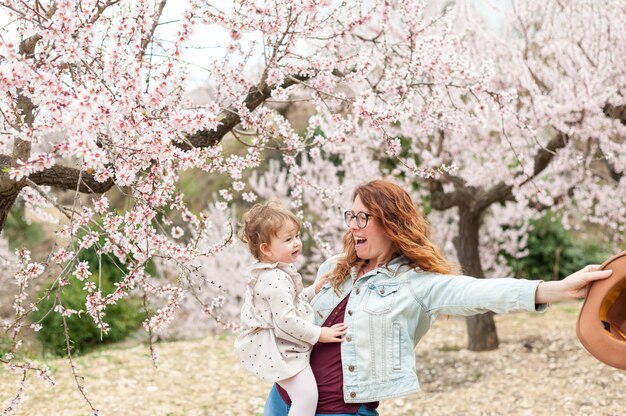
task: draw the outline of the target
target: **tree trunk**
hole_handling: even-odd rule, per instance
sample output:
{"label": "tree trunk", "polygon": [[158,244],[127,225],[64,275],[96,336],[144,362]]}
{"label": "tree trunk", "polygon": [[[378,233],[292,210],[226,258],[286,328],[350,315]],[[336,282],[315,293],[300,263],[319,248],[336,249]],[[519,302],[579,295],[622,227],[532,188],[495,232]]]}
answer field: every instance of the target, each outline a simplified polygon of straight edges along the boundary
{"label": "tree trunk", "polygon": [[[481,265],[479,251],[479,233],[481,222],[482,211],[477,212],[468,207],[459,206],[459,231],[458,236],[454,241],[459,261],[465,274],[479,278],[484,278],[484,273]],[[499,343],[496,328],[492,312],[483,314],[467,317],[466,322],[469,340],[468,343],[468,349],[474,351],[485,351],[497,349]]]}
{"label": "tree trunk", "polygon": [[468,334],[468,349],[472,351],[486,351],[498,349],[499,344],[497,331],[493,317],[493,312],[487,312],[487,313],[466,317],[466,323]]}
{"label": "tree trunk", "polygon": [[5,222],[12,207],[20,192],[21,188],[17,187],[16,188],[0,193],[0,232],[4,229]]}

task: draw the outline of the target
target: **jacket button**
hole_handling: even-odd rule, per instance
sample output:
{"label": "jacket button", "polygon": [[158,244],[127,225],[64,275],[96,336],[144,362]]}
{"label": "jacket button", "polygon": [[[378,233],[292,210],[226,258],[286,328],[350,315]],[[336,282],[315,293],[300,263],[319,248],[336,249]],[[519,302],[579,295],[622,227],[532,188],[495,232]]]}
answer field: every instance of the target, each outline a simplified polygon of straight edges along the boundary
{"label": "jacket button", "polygon": [[350,395],[351,398],[355,398],[356,397],[356,393],[355,392],[351,392]]}
{"label": "jacket button", "polygon": [[346,336],[346,340],[347,342],[351,342],[351,337],[350,336]]}
{"label": "jacket button", "polygon": [[355,370],[355,366],[353,365],[349,365],[348,368],[349,371],[353,372]]}
{"label": "jacket button", "polygon": [[385,292],[385,291],[384,287],[381,287],[380,290],[380,294],[384,294]]}
{"label": "jacket button", "polygon": [[351,317],[353,313],[353,311],[352,310],[348,310],[348,313]]}
{"label": "jacket button", "polygon": [[360,290],[358,287],[356,290],[356,291],[357,296],[360,292]]}

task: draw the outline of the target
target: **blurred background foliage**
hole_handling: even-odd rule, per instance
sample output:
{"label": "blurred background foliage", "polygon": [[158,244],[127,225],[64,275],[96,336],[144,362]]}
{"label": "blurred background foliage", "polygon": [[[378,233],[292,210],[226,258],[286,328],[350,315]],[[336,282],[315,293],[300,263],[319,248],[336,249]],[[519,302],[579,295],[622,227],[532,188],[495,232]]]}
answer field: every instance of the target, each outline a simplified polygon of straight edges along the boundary
{"label": "blurred background foliage", "polygon": [[[131,296],[121,300],[117,303],[106,308],[104,320],[110,327],[108,334],[102,334],[88,314],[74,315],[66,318],[72,353],[84,353],[103,343],[122,341],[130,334],[138,329],[145,316],[142,299],[136,296]],[[63,320],[60,314],[51,311],[55,308],[56,296],[53,294],[42,301],[31,317],[34,322],[38,322],[43,326],[37,335],[42,344],[44,351],[61,356],[67,354],[67,346],[64,331]],[[125,268],[116,258],[104,255],[100,257],[94,247],[81,251],[80,260],[88,262],[91,270],[96,272],[88,279],[102,288],[103,296],[110,294],[115,290],[114,284],[123,280]],[[59,288],[57,283],[53,282],[47,285],[46,289],[57,291],[65,309],[85,310],[85,283],[70,277],[70,284]],[[38,298],[44,297],[45,290],[41,290],[38,294]]]}
{"label": "blurred background foliage", "polygon": [[27,220],[25,213],[25,209],[23,201],[16,201],[8,215],[2,232],[4,237],[8,242],[11,250],[25,246],[29,248],[34,247],[44,239],[45,233],[42,225],[36,222]]}
{"label": "blurred background foliage", "polygon": [[576,271],[588,264],[600,264],[613,254],[593,238],[593,230],[588,230],[584,232],[575,233],[564,228],[560,216],[549,213],[538,219],[530,221],[532,230],[528,233],[528,254],[520,258],[514,258],[509,255],[504,254],[512,271],[512,275],[521,278],[541,280],[559,280]]}

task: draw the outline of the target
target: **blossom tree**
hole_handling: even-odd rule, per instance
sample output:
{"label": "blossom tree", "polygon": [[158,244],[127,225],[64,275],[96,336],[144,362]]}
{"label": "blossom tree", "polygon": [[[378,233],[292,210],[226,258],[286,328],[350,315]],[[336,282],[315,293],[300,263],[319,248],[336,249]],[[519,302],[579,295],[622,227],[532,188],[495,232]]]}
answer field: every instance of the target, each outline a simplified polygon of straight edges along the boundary
{"label": "blossom tree", "polygon": [[[616,247],[624,242],[626,182],[623,178],[626,167],[626,119],[624,111],[626,76],[623,65],[626,48],[620,35],[626,12],[623,8],[616,10],[607,2],[550,3],[541,5],[528,1],[515,1],[502,26],[502,32],[495,34],[472,21],[471,11],[463,16],[469,24],[463,43],[477,59],[492,60],[493,77],[488,87],[498,90],[510,87],[512,95],[503,94],[468,108],[476,117],[461,130],[438,129],[438,141],[414,147],[425,161],[436,165],[444,161],[453,161],[459,168],[457,172],[428,180],[431,206],[438,211],[456,208],[454,244],[460,264],[467,273],[474,276],[484,276],[483,259],[490,272],[503,270],[502,250],[519,257],[524,253],[517,244],[527,232],[529,220],[548,208],[567,215],[582,216],[582,221],[604,227]],[[487,316],[468,318],[471,350],[495,349],[498,343],[493,321]],[[451,97],[460,107],[465,105],[468,92],[456,93]]]}
{"label": "blossom tree", "polygon": [[[232,216],[215,214],[239,201],[252,202],[259,197],[282,197],[297,211],[314,243],[312,259],[317,260],[337,250],[342,230],[340,210],[355,183],[382,175],[405,179],[417,197],[427,197],[431,207],[444,213],[431,218],[437,234],[455,250],[465,273],[483,277],[482,258],[490,271],[498,267],[497,256],[478,247],[497,249],[496,241],[517,241],[517,233],[502,235],[499,223],[518,224],[519,233],[538,208],[575,206],[590,221],[623,231],[624,163],[623,48],[620,25],[625,13],[600,2],[577,3],[575,8],[552,1],[538,13],[531,1],[516,1],[509,33],[495,35],[480,28],[470,19],[465,31],[456,30],[460,14],[450,12],[427,17],[424,2],[407,0],[295,0],[212,2],[191,0],[179,4],[181,19],[165,21],[166,0],[10,1],[0,4],[6,17],[0,37],[0,230],[17,198],[42,215],[56,209],[65,219],[58,224],[57,239],[49,254],[33,260],[27,251],[18,251],[15,277],[23,288],[55,266],[59,269],[48,295],[60,294],[68,284],[85,284],[85,311],[103,332],[107,332],[106,309],[133,291],[161,299],[156,313],[146,312],[145,327],[150,334],[164,330],[183,300],[214,265],[210,258],[228,261],[234,235]],[[197,105],[185,94],[189,72],[185,52],[198,49],[193,34],[207,27],[218,28],[216,39],[202,39],[224,49],[221,57],[207,56],[203,67],[211,94],[208,104]],[[94,246],[102,256],[114,256],[126,264],[128,272],[113,293],[106,294],[88,278],[96,272],[79,259],[80,251]],[[14,341],[14,349],[0,360],[11,368],[50,379],[46,369],[15,362],[21,328],[28,324],[28,315],[40,302],[20,293],[13,306],[16,315],[3,325]],[[200,171],[223,184],[207,211],[192,211],[180,186],[181,174]],[[307,102],[314,108],[305,131],[298,131],[277,108],[278,104]],[[483,317],[470,324],[470,348],[485,349],[496,346],[495,327],[485,330]],[[172,279],[154,279],[146,273],[146,263],[154,258]],[[83,391],[68,342],[68,355],[79,388],[93,412],[98,412]],[[67,318],[82,311],[65,308],[61,300],[51,312]],[[70,203],[58,201],[53,190],[71,190],[75,195]],[[215,317],[220,298],[215,303],[200,299],[206,312]],[[8,403],[9,411],[18,404],[25,385]],[[176,26],[174,39],[165,39],[162,29]],[[607,186],[617,190],[618,198],[607,199]],[[112,195],[124,197],[124,208],[115,205]],[[278,155],[274,166],[263,162],[270,155]]]}
{"label": "blossom tree", "polygon": [[[457,61],[446,63],[452,67],[462,61],[465,66],[440,73],[443,78],[432,83],[419,80],[409,84],[413,88],[402,104],[411,110],[395,112],[392,125],[377,122],[387,114],[375,106],[376,96],[357,100],[347,116],[323,115],[312,117],[311,124],[327,133],[328,141],[321,147],[325,153],[339,155],[346,162],[338,168],[344,185],[368,179],[364,166],[378,174],[402,180],[432,212],[429,217],[439,242],[451,256],[456,256],[464,273],[477,277],[509,275],[503,253],[518,257],[525,255],[525,240],[530,220],[550,209],[564,214],[565,225],[585,223],[603,227],[615,248],[624,243],[626,188],[624,173],[626,166],[626,109],[624,94],[626,75],[622,62],[626,52],[620,28],[626,16],[626,10],[616,10],[607,3],[593,1],[564,4],[560,2],[538,5],[530,1],[519,0],[501,14],[501,29],[488,28],[484,18],[462,1],[451,14],[450,24],[460,28],[455,44]],[[485,314],[467,318],[470,350],[486,350],[497,348],[498,338],[492,314]],[[481,73],[475,84],[459,83],[453,74],[463,74],[465,81]],[[447,102],[449,108],[428,107],[430,101]],[[383,161],[389,155],[396,157],[389,168]],[[321,159],[317,159],[318,169],[328,169]],[[420,60],[428,60],[429,54],[417,53]],[[379,88],[389,90],[383,76]],[[355,170],[351,168],[353,159],[358,159]],[[393,65],[386,65],[385,71],[393,71]]]}
{"label": "blossom tree", "polygon": [[[0,36],[0,229],[17,198],[23,198],[29,208],[44,215],[53,209],[65,219],[58,224],[57,238],[49,254],[34,258],[26,251],[19,251],[15,277],[23,288],[55,267],[60,270],[47,294],[58,300],[52,313],[62,314],[67,337],[66,318],[83,312],[64,307],[61,294],[67,284],[85,285],[85,311],[102,331],[107,333],[106,309],[135,290],[164,299],[156,313],[147,312],[144,325],[150,334],[166,327],[185,294],[185,283],[198,274],[197,258],[216,256],[230,248],[234,232],[227,219],[220,237],[210,234],[210,212],[192,212],[178,184],[182,173],[193,169],[223,180],[214,207],[225,209],[236,200],[254,201],[257,196],[247,182],[250,172],[260,167],[267,152],[278,152],[288,175],[293,206],[306,218],[305,201],[317,199],[336,211],[339,180],[311,174],[319,160],[334,166],[333,154],[347,155],[337,175],[351,174],[342,184],[355,182],[355,167],[372,157],[357,156],[378,148],[394,154],[398,141],[382,131],[415,113],[413,121],[431,120],[433,115],[455,110],[444,96],[447,85],[475,85],[483,79],[482,69],[464,61],[454,48],[459,44],[447,17],[424,18],[423,3],[414,1],[278,0],[265,2],[244,0],[216,4],[195,0],[178,3],[181,19],[164,21],[165,0],[3,1],[2,5],[3,30]],[[194,33],[204,27],[218,28],[221,58],[207,57],[204,69],[213,93],[207,105],[194,104],[185,93],[189,71],[184,52],[198,47],[192,43]],[[15,345],[0,361],[27,374],[31,369],[47,380],[48,370],[14,362],[14,352],[20,348],[20,332],[42,299],[30,299],[25,291],[15,298],[14,317],[3,324]],[[112,293],[105,294],[89,277],[98,272],[79,259],[81,250],[95,247],[101,256],[113,256],[126,264],[128,272]],[[311,101],[315,109],[310,128],[301,134],[271,104],[295,99]],[[145,272],[149,259],[159,259],[176,268],[179,277],[172,281],[155,281]],[[326,251],[333,226],[304,222]],[[68,340],[68,354],[79,389],[94,412],[98,411],[85,395]],[[69,190],[76,195],[69,203],[58,200],[54,190]],[[165,27],[176,27],[173,39],[164,39],[159,33]],[[126,201],[123,209],[112,202],[111,195],[121,195]],[[15,409],[24,385],[5,409]],[[428,85],[433,94],[420,101],[423,85]],[[439,167],[412,170],[416,175],[443,169]],[[347,154],[359,142],[359,153]],[[368,132],[351,143],[363,128]],[[331,180],[332,187],[315,179]]]}

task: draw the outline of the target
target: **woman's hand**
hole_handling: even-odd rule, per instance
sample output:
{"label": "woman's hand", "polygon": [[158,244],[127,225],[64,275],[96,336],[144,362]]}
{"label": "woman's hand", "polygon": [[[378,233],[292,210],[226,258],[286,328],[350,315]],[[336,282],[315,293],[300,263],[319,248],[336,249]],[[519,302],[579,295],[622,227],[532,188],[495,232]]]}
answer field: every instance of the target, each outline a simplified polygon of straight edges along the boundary
{"label": "woman's hand", "polygon": [[334,325],[330,327],[322,327],[320,336],[318,342],[328,343],[335,342],[343,342],[342,336],[347,333],[347,328],[344,323],[340,323]]}
{"label": "woman's hand", "polygon": [[601,265],[587,265],[582,269],[568,276],[561,281],[541,282],[538,286],[536,291],[535,300],[537,304],[554,302],[569,299],[574,299],[584,297],[586,292],[587,286],[593,281],[607,278],[612,274],[612,270],[600,270]]}

